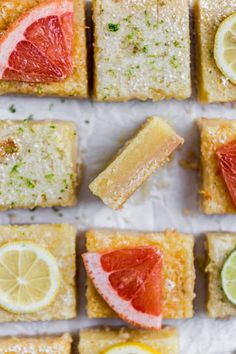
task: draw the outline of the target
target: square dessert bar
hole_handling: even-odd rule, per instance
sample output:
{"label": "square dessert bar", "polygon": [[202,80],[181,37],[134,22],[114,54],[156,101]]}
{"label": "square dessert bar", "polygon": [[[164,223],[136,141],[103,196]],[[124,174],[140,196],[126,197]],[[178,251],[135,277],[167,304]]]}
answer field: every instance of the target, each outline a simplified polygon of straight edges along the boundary
{"label": "square dessert bar", "polygon": [[197,69],[198,91],[199,100],[204,103],[219,102],[228,102],[236,100],[236,85],[232,84],[221,72],[218,68],[215,61],[213,52],[214,50],[214,41],[216,32],[221,22],[227,17],[236,11],[236,0],[195,0],[195,17],[197,37]]}
{"label": "square dessert bar", "polygon": [[[195,279],[195,274],[193,256],[194,239],[191,235],[183,234],[173,231],[167,231],[163,233],[141,233],[127,231],[109,230],[91,230],[86,233],[86,244],[88,252],[94,252],[107,251],[126,247],[147,246],[155,246],[163,252],[164,261],[163,262],[163,277],[164,281],[163,288],[163,318],[188,318],[193,316],[194,283]],[[88,278],[87,297],[87,309],[89,318],[100,318],[113,317],[116,315],[101,297],[93,286]]]}
{"label": "square dessert bar", "polygon": [[63,334],[62,336],[48,337],[45,336],[41,337],[23,337],[19,338],[19,337],[0,338],[0,353],[5,354],[13,353],[15,354],[30,353],[41,354],[45,353],[56,354],[71,354],[71,345],[72,339],[69,334]]}
{"label": "square dessert bar", "polygon": [[113,345],[129,342],[137,342],[149,345],[150,346],[161,354],[179,354],[179,342],[177,330],[174,328],[167,327],[158,331],[150,330],[138,330],[125,328],[117,329],[103,328],[105,329],[85,329],[80,332],[80,341],[79,345],[78,350],[80,354],[100,354],[104,350],[108,348]]}
{"label": "square dessert bar", "polygon": [[0,210],[12,208],[26,208],[60,206],[70,206],[76,204],[77,200],[77,190],[79,179],[77,168],[77,136],[75,124],[71,122],[55,121],[32,121],[28,120],[20,121],[8,121],[0,120]]}
{"label": "square dessert bar", "polygon": [[189,0],[135,0],[131,1],[123,0],[93,0],[94,40],[95,69],[94,86],[95,99],[99,101],[124,101],[136,98],[143,100],[150,99],[157,100],[173,98],[180,99],[185,99],[191,96],[190,57],[189,18]]}
{"label": "square dessert bar", "polygon": [[220,276],[221,270],[226,259],[232,251],[236,249],[236,233],[209,233],[205,236],[207,236],[208,260],[208,264],[206,268],[206,272],[208,273],[208,298],[207,307],[208,315],[212,317],[219,317],[236,316],[236,306],[230,303],[224,294],[222,289]]}
{"label": "square dessert bar", "polygon": [[105,204],[115,210],[121,208],[124,203],[142,184],[145,180],[168,160],[170,155],[179,145],[183,143],[183,139],[176,134],[172,127],[163,120],[155,117],[150,117],[141,127],[134,137],[126,143],[122,149],[120,149],[108,167],[102,172],[98,176],[90,185],[89,187],[93,194],[101,198]]}
{"label": "square dessert bar", "polygon": [[47,307],[36,313],[17,314],[11,313],[1,308],[0,309],[0,322],[39,321],[69,319],[76,317],[76,302],[75,279],[75,273],[76,269],[75,260],[76,244],[75,246],[76,236],[76,230],[74,226],[64,224],[58,225],[44,225],[0,226],[0,247],[10,242],[23,241],[29,241],[35,243],[51,252],[56,259],[61,275],[61,284],[57,294],[53,302]]}
{"label": "square dessert bar", "polygon": [[207,214],[214,214],[235,213],[236,211],[225,183],[218,166],[216,152],[217,148],[236,139],[236,120],[216,119],[207,119],[203,118],[197,122],[200,130],[201,148],[202,181],[201,194],[201,204],[203,211]]}
{"label": "square dessert bar", "polygon": [[[46,83],[31,83],[12,81],[8,81],[0,80],[0,94],[14,93],[21,94],[31,94],[43,96],[55,95],[58,96],[74,96],[83,98],[88,96],[87,79],[87,54],[85,28],[85,0],[74,0],[74,27],[73,50],[73,72],[71,76],[60,82]],[[23,14],[37,5],[44,2],[46,0],[4,0],[0,2],[0,38],[3,34],[6,31],[12,23],[18,19]]]}

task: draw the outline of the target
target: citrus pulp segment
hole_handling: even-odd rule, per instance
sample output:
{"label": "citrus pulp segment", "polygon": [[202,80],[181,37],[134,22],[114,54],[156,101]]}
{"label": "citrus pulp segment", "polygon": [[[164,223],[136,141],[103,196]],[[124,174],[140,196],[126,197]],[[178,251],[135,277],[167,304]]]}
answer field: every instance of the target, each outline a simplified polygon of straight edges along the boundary
{"label": "citrus pulp segment", "polygon": [[0,39],[0,79],[28,82],[55,82],[63,80],[71,74],[73,69],[72,60],[73,21],[73,0],[48,0],[39,5],[34,7],[26,13],[19,17],[6,31]]}

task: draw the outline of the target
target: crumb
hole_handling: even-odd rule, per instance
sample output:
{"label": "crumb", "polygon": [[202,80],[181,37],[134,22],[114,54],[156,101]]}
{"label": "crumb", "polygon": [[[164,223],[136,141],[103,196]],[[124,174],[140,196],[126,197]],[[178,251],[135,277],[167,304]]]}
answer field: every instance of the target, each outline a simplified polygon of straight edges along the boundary
{"label": "crumb", "polygon": [[182,211],[183,215],[188,216],[190,214],[190,210],[186,208],[185,207]]}
{"label": "crumb", "polygon": [[200,190],[199,192],[203,197],[205,200],[211,200],[212,198],[211,194],[208,192],[204,190]]}
{"label": "crumb", "polygon": [[169,182],[168,182],[164,180],[159,180],[159,181],[155,183],[155,185],[158,189],[167,188],[169,186]]}
{"label": "crumb", "polygon": [[198,170],[199,168],[199,163],[195,152],[193,151],[189,151],[186,159],[181,159],[179,162],[179,164],[182,168],[187,169],[194,170]]}

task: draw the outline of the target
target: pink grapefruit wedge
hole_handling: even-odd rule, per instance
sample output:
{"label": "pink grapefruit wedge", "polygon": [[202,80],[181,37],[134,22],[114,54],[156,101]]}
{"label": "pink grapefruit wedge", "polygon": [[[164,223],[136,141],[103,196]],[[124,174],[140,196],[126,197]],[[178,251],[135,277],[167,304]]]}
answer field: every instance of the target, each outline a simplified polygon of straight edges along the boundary
{"label": "pink grapefruit wedge", "polygon": [[139,247],[135,248],[128,248],[102,253],[86,253],[82,255],[86,270],[94,285],[97,290],[110,307],[124,320],[134,325],[144,328],[160,329],[162,320],[162,253],[154,247]]}
{"label": "pink grapefruit wedge", "polygon": [[235,207],[236,207],[236,141],[233,141],[223,145],[217,149],[216,153],[218,161],[218,165],[230,195]]}
{"label": "pink grapefruit wedge", "polygon": [[18,18],[7,30],[0,39],[0,79],[28,82],[55,82],[63,80],[72,73],[72,51],[73,29],[73,0],[48,0],[33,8]]}

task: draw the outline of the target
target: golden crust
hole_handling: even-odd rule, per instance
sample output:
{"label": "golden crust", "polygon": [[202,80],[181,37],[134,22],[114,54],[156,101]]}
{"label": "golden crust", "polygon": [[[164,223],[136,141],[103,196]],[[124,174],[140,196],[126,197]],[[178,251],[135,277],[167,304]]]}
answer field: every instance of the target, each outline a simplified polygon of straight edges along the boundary
{"label": "golden crust", "polygon": [[236,233],[209,233],[205,236],[207,237],[208,259],[208,264],[206,268],[206,272],[208,273],[208,292],[207,311],[209,316],[214,317],[221,317],[236,316],[236,307],[227,300],[222,289],[220,277],[220,273],[223,265],[227,257],[232,251],[236,249]]}
{"label": "golden crust", "polygon": [[128,198],[144,183],[147,178],[168,161],[169,157],[178,146],[183,143],[183,139],[176,134],[172,127],[163,120],[155,117],[150,117],[141,127],[134,137],[127,142],[117,153],[108,167],[96,177],[89,186],[93,194],[101,198],[105,204],[115,210],[121,208]]}
{"label": "golden crust", "polygon": [[43,225],[0,226],[0,246],[15,241],[29,241],[34,242],[49,250],[54,255],[57,260],[60,272],[61,272],[61,285],[53,303],[48,307],[36,313],[20,314],[14,314],[6,311],[0,308],[0,322],[39,321],[69,319],[76,317],[76,301],[75,278],[75,250],[76,230],[73,226],[65,224],[60,224],[48,225]]}
{"label": "golden crust", "polygon": [[[12,81],[8,81],[0,80],[0,95],[9,93],[24,94],[32,94],[42,96],[74,96],[84,98],[88,96],[87,71],[87,56],[85,28],[85,0],[74,0],[74,32],[73,55],[73,66],[74,64],[73,74],[68,78],[62,82],[52,83],[28,83]],[[0,36],[7,29],[12,22],[16,20],[19,16],[33,7],[43,2],[45,0],[4,0],[0,2]]]}
{"label": "golden crust", "polygon": [[48,337],[45,336],[41,337],[18,337],[0,338],[0,352],[3,354],[15,353],[13,354],[32,353],[43,354],[47,353],[54,354],[71,354],[71,347],[72,339],[69,334],[63,334],[62,336]]}
{"label": "golden crust", "polygon": [[[175,231],[167,231],[164,233],[141,233],[125,231],[111,230],[91,230],[86,233],[86,244],[88,252],[97,252],[122,248],[123,247],[129,247],[149,245],[154,245],[164,253],[164,285],[163,289],[164,307],[163,314],[164,318],[187,318],[193,316],[193,306],[195,273],[193,259],[193,250],[194,240],[191,235],[182,234]],[[99,318],[114,317],[115,313],[110,308],[97,292],[90,281],[88,279],[87,296],[87,309],[89,318]]]}
{"label": "golden crust", "polygon": [[196,47],[197,51],[197,71],[198,93],[199,102],[200,101],[204,103],[221,102],[230,102],[236,100],[236,85],[232,84],[221,72],[216,65],[213,53],[215,34],[218,27],[224,19],[236,11],[236,0],[195,0],[195,10],[194,8],[197,39],[197,43]]}
{"label": "golden crust", "polygon": [[110,346],[115,344],[124,343],[128,341],[138,342],[146,344],[157,350],[162,354],[179,354],[179,342],[177,330],[174,328],[166,327],[158,331],[144,330],[138,330],[125,328],[117,329],[106,328],[102,329],[85,329],[80,332],[80,342],[78,348],[79,354],[99,354]]}
{"label": "golden crust", "polygon": [[236,120],[216,119],[206,119],[204,118],[198,121],[198,125],[200,130],[201,144],[201,156],[202,174],[201,201],[202,210],[207,214],[215,214],[236,213],[236,209],[233,204],[225,183],[217,165],[216,151],[220,146],[236,139]]}

